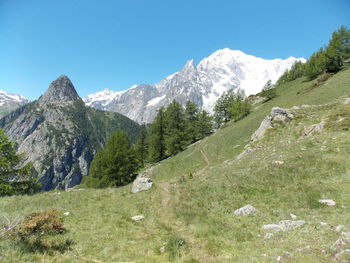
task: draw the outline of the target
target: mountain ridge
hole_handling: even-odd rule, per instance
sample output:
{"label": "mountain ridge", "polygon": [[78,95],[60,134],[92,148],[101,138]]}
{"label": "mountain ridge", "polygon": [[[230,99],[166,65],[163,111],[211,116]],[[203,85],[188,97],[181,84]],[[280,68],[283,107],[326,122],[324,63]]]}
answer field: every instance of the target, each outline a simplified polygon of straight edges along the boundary
{"label": "mountain ridge", "polygon": [[26,162],[32,162],[34,170],[44,190],[61,189],[68,189],[80,183],[83,177],[88,175],[90,164],[97,149],[102,147],[110,134],[117,130],[125,130],[134,142],[140,127],[130,119],[117,113],[109,113],[87,107],[77,93],[72,83],[67,76],[62,75],[50,84],[48,89],[38,100],[22,106],[11,113],[0,119],[0,127],[4,129],[9,138],[17,143],[19,153],[26,153]]}
{"label": "mountain ridge", "polygon": [[[241,89],[245,91],[246,95],[250,95],[260,92],[264,84],[270,79],[273,83],[288,69],[297,61],[305,62],[305,58],[300,58],[290,57],[286,59],[272,59],[268,60],[250,55],[238,50],[233,50],[226,48],[218,50],[195,65],[194,60],[188,60],[180,70],[168,76],[154,85],[144,84],[133,86],[129,89],[117,92],[106,90],[91,94],[83,98],[84,102],[89,106],[104,110],[121,113],[140,123],[150,123],[154,119],[157,110],[161,107],[166,106],[174,99],[183,104],[188,100],[192,101],[202,108],[212,113],[216,101],[223,92],[229,89]],[[131,94],[137,98],[131,98]]]}

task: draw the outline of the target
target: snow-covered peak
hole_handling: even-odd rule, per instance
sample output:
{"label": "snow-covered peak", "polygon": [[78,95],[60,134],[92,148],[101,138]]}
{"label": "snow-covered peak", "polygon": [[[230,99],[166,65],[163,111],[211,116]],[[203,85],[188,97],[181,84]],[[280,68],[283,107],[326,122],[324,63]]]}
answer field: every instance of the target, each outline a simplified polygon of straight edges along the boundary
{"label": "snow-covered peak", "polygon": [[29,101],[28,99],[21,95],[17,94],[8,93],[4,91],[0,90],[0,106],[4,105],[7,102],[11,102],[18,103],[18,105],[23,105],[28,103]]}
{"label": "snow-covered peak", "polygon": [[83,102],[84,101],[86,105],[91,106],[96,102],[98,102],[104,106],[108,105],[111,102],[115,99],[119,98],[125,91],[113,91],[109,89],[103,89],[105,90],[92,94],[90,94],[83,98]]}

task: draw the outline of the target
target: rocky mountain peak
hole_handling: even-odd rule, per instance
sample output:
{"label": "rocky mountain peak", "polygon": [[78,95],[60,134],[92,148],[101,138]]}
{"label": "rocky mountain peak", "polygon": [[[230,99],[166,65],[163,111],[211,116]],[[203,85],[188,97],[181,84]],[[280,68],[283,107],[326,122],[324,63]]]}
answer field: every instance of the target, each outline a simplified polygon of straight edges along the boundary
{"label": "rocky mountain peak", "polygon": [[81,99],[80,98],[75,89],[74,86],[69,78],[65,75],[62,75],[59,77],[50,84],[48,89],[44,94],[39,100],[40,102],[45,103],[58,103],[75,101],[79,99]]}

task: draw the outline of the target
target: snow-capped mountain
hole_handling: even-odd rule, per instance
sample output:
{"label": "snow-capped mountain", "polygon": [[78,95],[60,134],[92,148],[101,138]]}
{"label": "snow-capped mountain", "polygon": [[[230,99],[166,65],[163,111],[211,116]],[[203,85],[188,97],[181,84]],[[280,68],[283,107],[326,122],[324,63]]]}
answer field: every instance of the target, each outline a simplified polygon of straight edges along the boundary
{"label": "snow-capped mountain", "polygon": [[8,93],[4,91],[0,90],[0,117],[4,116],[5,115],[18,107],[26,104],[29,103],[29,100],[25,98],[25,97],[21,95]]}
{"label": "snow-capped mountain", "polygon": [[205,58],[196,66],[193,60],[188,61],[181,70],[167,77],[156,84],[152,85],[136,85],[125,91],[117,92],[106,90],[89,95],[83,99],[86,104],[93,107],[109,111],[119,112],[140,123],[150,123],[154,118],[158,109],[163,106],[167,106],[174,99],[183,104],[188,100],[194,101],[197,105],[211,112],[212,111],[216,101],[221,94],[229,89],[243,89],[246,95],[256,94],[261,91],[264,85],[269,79],[275,83],[281,75],[297,61],[307,62],[304,58],[273,59],[269,60],[248,55],[238,50],[231,50],[227,48],[215,52],[207,58]]}

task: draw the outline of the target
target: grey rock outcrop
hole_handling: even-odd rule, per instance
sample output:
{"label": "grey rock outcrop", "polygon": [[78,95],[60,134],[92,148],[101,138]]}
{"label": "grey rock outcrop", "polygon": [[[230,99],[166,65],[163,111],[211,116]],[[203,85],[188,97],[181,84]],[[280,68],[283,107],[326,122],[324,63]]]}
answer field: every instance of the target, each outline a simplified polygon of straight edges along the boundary
{"label": "grey rock outcrop", "polygon": [[318,133],[321,132],[325,124],[322,120],[320,123],[311,125],[312,126],[307,127],[303,130],[301,135],[307,137],[313,135],[314,133]]}
{"label": "grey rock outcrop", "polygon": [[44,190],[59,189],[68,189],[80,183],[83,176],[88,175],[89,166],[97,149],[102,146],[110,132],[116,129],[120,125],[119,121],[125,121],[128,127],[124,130],[129,133],[133,128],[137,132],[139,126],[135,123],[127,118],[118,114],[112,113],[116,120],[110,123],[111,118],[104,113],[87,107],[79,97],[73,85],[67,76],[62,75],[50,84],[49,88],[39,100],[26,105],[14,111],[0,120],[0,125],[11,139],[17,143],[18,147],[18,152],[24,152],[27,158],[25,162],[32,162],[35,171]]}
{"label": "grey rock outcrop", "polygon": [[283,108],[277,107],[272,108],[272,109],[270,114],[264,118],[259,127],[254,133],[252,136],[251,140],[253,141],[257,141],[261,139],[264,135],[267,129],[271,128],[273,127],[275,123],[286,123],[290,121],[294,116],[291,112]]}
{"label": "grey rock outcrop", "polygon": [[250,215],[256,213],[256,208],[249,204],[247,205],[236,210],[235,210],[233,214],[236,215]]}
{"label": "grey rock outcrop", "polygon": [[145,191],[150,189],[152,187],[153,183],[153,182],[150,178],[144,177],[137,177],[134,181],[132,187],[132,193],[137,193],[141,191]]}

